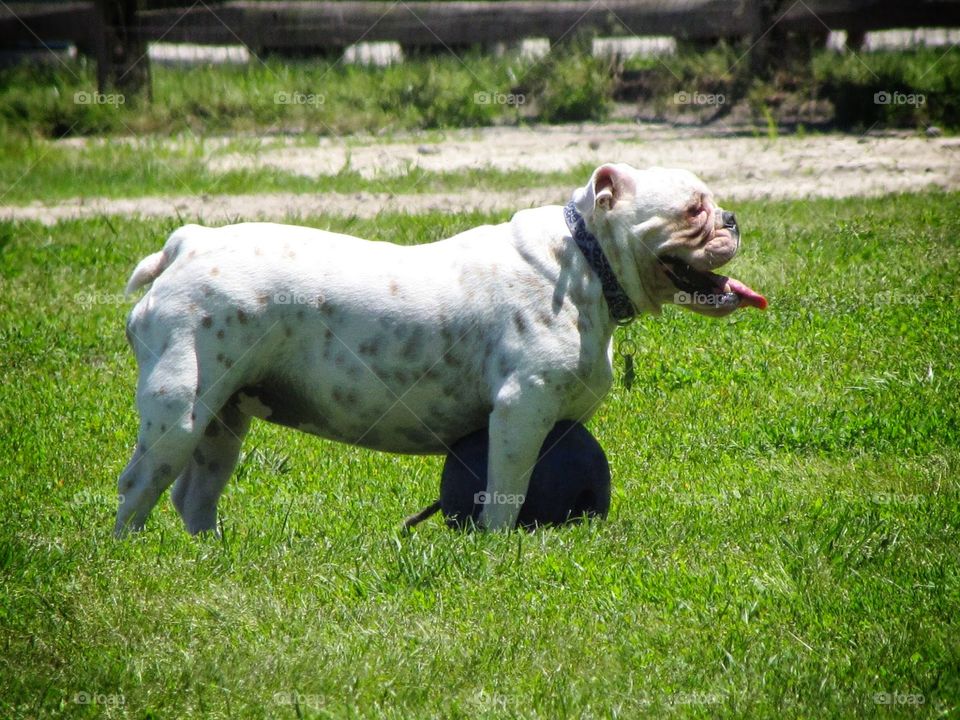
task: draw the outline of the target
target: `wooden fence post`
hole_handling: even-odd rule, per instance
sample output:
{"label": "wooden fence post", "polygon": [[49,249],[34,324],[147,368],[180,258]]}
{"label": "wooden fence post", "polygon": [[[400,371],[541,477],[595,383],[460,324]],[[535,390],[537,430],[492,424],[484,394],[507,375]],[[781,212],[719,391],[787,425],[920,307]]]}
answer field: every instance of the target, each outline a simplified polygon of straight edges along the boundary
{"label": "wooden fence post", "polygon": [[142,0],[96,0],[97,33],[97,75],[98,89],[100,93],[118,92],[127,96],[144,95],[150,98],[150,75],[146,41],[140,35],[137,15],[142,5]]}

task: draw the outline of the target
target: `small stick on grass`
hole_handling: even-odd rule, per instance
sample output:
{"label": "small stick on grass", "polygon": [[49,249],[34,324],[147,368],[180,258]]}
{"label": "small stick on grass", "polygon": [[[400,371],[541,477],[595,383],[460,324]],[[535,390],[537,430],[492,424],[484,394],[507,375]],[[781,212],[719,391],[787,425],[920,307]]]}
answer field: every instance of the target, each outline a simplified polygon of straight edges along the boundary
{"label": "small stick on grass", "polygon": [[419,524],[437,513],[441,508],[440,500],[437,500],[420,511],[406,518],[404,522],[404,529],[408,530]]}

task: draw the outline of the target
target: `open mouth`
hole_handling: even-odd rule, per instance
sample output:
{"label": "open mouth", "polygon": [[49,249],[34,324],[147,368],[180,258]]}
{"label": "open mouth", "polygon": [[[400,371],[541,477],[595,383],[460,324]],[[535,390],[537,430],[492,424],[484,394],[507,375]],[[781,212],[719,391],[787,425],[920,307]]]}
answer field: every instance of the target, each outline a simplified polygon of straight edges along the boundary
{"label": "open mouth", "polygon": [[767,307],[767,300],[761,295],[738,280],[707,271],[697,270],[687,263],[671,256],[665,256],[659,259],[663,271],[677,289],[677,304],[683,304],[714,308],[720,310],[732,310],[742,306],[749,306],[762,310]]}

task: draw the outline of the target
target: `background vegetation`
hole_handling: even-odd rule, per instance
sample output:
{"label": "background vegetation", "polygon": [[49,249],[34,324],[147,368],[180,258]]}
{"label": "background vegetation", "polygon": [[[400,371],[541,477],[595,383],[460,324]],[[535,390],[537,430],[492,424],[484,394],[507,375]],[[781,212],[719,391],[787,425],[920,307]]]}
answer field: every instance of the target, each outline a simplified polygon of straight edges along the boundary
{"label": "background vegetation", "polygon": [[[257,131],[330,134],[361,132],[385,134],[402,130],[476,126],[533,121],[566,122],[609,118],[616,100],[635,103],[641,116],[670,121],[701,122],[736,111],[740,120],[848,128],[891,127],[956,129],[960,124],[960,48],[843,54],[823,50],[815,53],[812,62],[790,65],[768,78],[751,75],[741,47],[684,48],[673,57],[619,61],[591,57],[581,41],[539,60],[479,53],[419,57],[385,68],[360,67],[327,60],[251,62],[248,66],[174,68],[158,65],[153,68],[153,102],[132,99],[122,104],[83,102],[96,86],[93,67],[81,59],[54,66],[0,70],[0,135],[55,137],[90,134],[201,133]],[[675,102],[677,93],[724,94],[724,104],[695,106]],[[924,104],[877,104],[873,98],[880,92],[924,95]]]}

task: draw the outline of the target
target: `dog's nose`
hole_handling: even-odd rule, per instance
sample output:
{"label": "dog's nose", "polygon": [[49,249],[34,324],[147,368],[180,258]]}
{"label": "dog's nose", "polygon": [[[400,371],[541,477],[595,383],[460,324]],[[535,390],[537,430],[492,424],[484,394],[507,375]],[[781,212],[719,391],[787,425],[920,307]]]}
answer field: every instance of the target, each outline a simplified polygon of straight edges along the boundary
{"label": "dog's nose", "polygon": [[731,229],[737,228],[737,224],[736,217],[734,212],[728,211],[723,211],[722,216],[722,220],[724,228]]}

